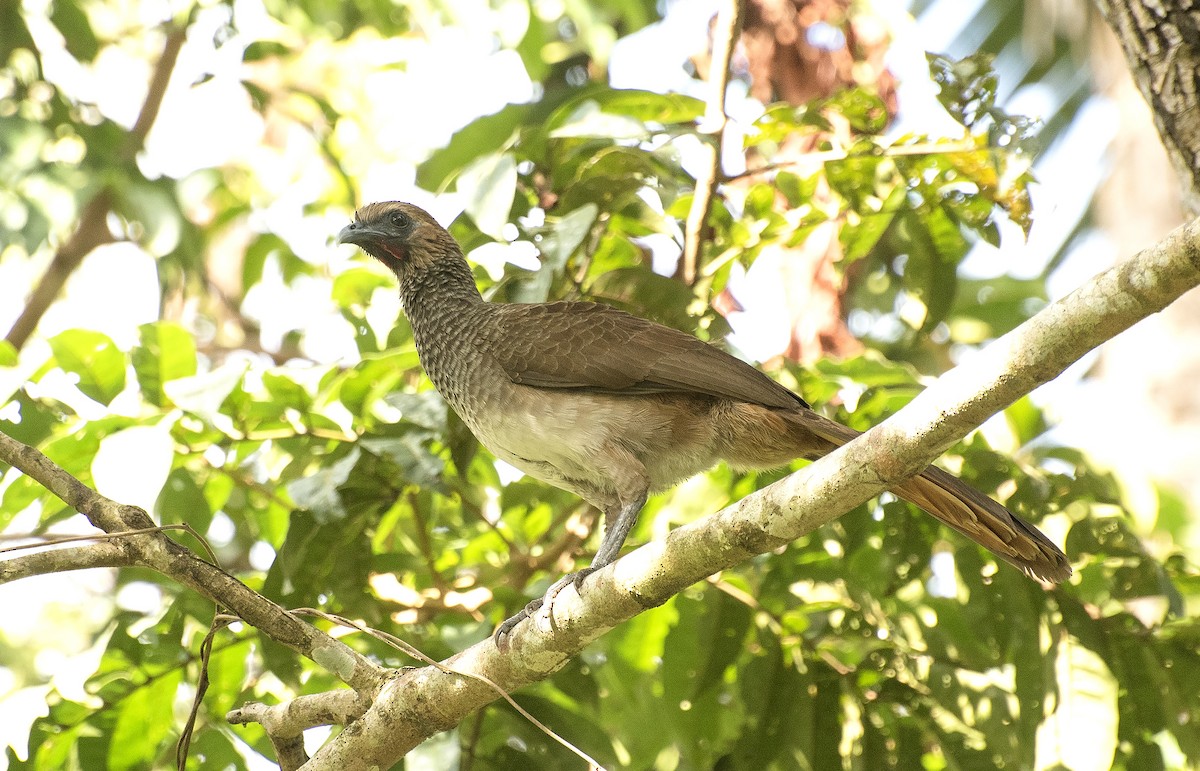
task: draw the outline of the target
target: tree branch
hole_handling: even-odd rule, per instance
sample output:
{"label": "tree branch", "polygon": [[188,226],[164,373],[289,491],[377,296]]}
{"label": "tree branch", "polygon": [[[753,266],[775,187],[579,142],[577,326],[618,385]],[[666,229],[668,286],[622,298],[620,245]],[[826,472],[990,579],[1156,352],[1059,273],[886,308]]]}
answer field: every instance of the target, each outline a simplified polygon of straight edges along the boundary
{"label": "tree branch", "polygon": [[723,133],[728,121],[725,108],[730,64],[742,16],[742,0],[725,0],[720,6],[712,32],[712,59],[708,75],[710,91],[702,124],[703,132],[713,135],[713,143],[705,143],[705,164],[696,180],[694,195],[685,225],[684,248],[677,274],[689,286],[696,281],[700,247],[703,240],[703,231],[719,181]]}
{"label": "tree branch", "polygon": [[[148,567],[185,585],[233,612],[272,639],[310,658],[330,671],[360,693],[374,694],[386,678],[387,671],[347,646],[297,618],[276,604],[248,588],[238,580],[168,538],[161,532],[129,535],[109,543],[122,552],[122,564]],[[110,534],[156,527],[143,509],[120,504],[90,489],[38,451],[0,432],[0,458],[35,480],[82,514],[97,528]],[[33,555],[12,560],[22,570],[20,561]]]}
{"label": "tree branch", "polygon": [[1150,107],[1162,141],[1183,184],[1183,198],[1192,215],[1200,214],[1200,92],[1197,88],[1196,74],[1200,69],[1197,44],[1200,39],[1200,20],[1193,1],[1167,0],[1152,3],[1139,0],[1098,0],[1098,4],[1109,25],[1116,33],[1135,81]]}
{"label": "tree branch", "polygon": [[[107,227],[107,218],[113,207],[113,194],[109,187],[101,187],[82,209],[75,231],[59,248],[18,318],[4,338],[18,350],[28,341],[45,313],[58,296],[70,275],[76,270],[86,256],[97,247],[115,240]],[[141,148],[159,112],[170,79],[186,36],[186,27],[172,24],[168,29],[162,53],[151,76],[147,94],[134,126],[126,136],[119,155],[121,162],[132,162]]]}
{"label": "tree branch", "polygon": [[227,721],[234,725],[260,723],[272,743],[282,771],[293,771],[309,760],[303,744],[303,731],[313,727],[329,725],[347,725],[363,713],[369,705],[369,701],[359,694],[349,689],[308,695],[303,695],[282,704],[272,706],[251,702],[226,714]]}
{"label": "tree branch", "polygon": [[[677,528],[664,540],[641,547],[586,579],[586,602],[568,585],[555,602],[516,628],[503,655],[488,639],[444,661],[445,667],[483,675],[508,691],[548,677],[598,635],[715,572],[791,542],[926,467],[948,447],[1004,407],[1052,379],[1087,352],[1146,317],[1157,312],[1200,283],[1200,219],[1177,230],[1159,244],[1101,274],[945,375],[894,416],[826,457],[706,519]],[[425,666],[391,680],[351,731],[342,732],[316,754],[306,769],[365,769],[390,766],[424,739],[461,722],[468,714],[497,698],[494,691],[482,683]]]}
{"label": "tree branch", "polygon": [[37,575],[93,568],[125,567],[135,564],[127,551],[114,542],[107,541],[66,548],[49,548],[0,561],[0,584]]}

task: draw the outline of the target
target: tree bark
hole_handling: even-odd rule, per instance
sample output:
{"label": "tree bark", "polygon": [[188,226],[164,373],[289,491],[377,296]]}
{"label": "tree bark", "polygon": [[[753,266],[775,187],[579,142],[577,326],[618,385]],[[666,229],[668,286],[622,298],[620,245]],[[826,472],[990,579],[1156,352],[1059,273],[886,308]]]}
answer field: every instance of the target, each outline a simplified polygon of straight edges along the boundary
{"label": "tree bark", "polygon": [[1157,128],[1182,185],[1185,205],[1193,216],[1200,214],[1200,91],[1200,3],[1190,0],[1098,0],[1098,5],[1118,38],[1135,81],[1152,110]]}

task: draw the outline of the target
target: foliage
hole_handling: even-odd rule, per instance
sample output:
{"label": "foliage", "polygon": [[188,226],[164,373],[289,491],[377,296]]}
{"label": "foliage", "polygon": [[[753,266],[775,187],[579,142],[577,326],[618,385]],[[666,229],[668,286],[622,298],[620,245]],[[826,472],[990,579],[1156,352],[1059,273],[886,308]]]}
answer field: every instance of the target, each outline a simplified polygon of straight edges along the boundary
{"label": "foliage", "polygon": [[[129,129],[49,82],[25,16],[6,5],[0,128],[0,226],[7,254],[44,257],[102,185],[118,191],[116,229],[158,258],[163,298],[184,297],[199,310],[146,324],[127,342],[82,324],[20,351],[0,348],[1,430],[41,450],[87,484],[106,448],[147,475],[168,454],[153,515],[206,533],[224,567],[283,606],[320,606],[402,637],[436,658],[478,642],[582,555],[562,533],[588,516],[570,495],[498,469],[423,378],[404,318],[377,312],[394,287],[379,267],[358,262],[327,280],[290,235],[250,224],[268,191],[253,167],[232,163],[179,178],[145,175],[133,156],[104,152],[128,143]],[[1086,740],[1112,749],[1115,768],[1160,767],[1177,754],[1200,761],[1200,575],[1187,556],[1143,539],[1181,536],[1185,519],[1169,497],[1148,530],[1130,520],[1115,481],[1048,437],[1045,417],[1027,399],[1005,411],[1005,428],[956,446],[944,463],[1064,541],[1079,575],[1055,590],[1037,585],[888,495],[779,553],[759,557],[614,630],[553,678],[517,695],[524,707],[611,768],[900,768],[1029,767],[1090,708],[1103,716]],[[985,284],[959,277],[957,267],[975,243],[997,243],[1003,218],[1029,229],[1028,123],[999,111],[989,62],[930,57],[931,74],[961,135],[886,139],[887,108],[867,87],[805,105],[767,105],[746,141],[765,166],[723,186],[710,214],[697,284],[690,286],[652,271],[647,236],[677,237],[694,189],[681,148],[712,140],[696,127],[704,104],[680,95],[615,89],[578,72],[606,55],[612,40],[652,21],[654,3],[572,4],[563,20],[538,17],[536,3],[510,2],[526,26],[507,43],[541,87],[538,99],[476,118],[418,164],[415,181],[427,191],[455,191],[465,210],[451,231],[476,256],[533,243],[541,259],[535,271],[500,262],[476,276],[493,301],[583,298],[613,304],[718,341],[725,327],[712,305],[738,263],[748,267],[767,245],[799,245],[821,223],[837,225],[851,304],[873,319],[864,356],[773,373],[845,423],[863,429],[898,409],[951,360],[952,349],[996,338],[1028,317],[1045,297],[1041,282],[1006,278]],[[213,609],[183,588],[144,572],[117,574],[117,589],[154,586],[154,609],[115,609],[88,639],[100,651],[85,694],[48,691],[49,714],[33,723],[28,752],[8,750],[10,768],[141,768],[167,765]],[[243,42],[244,89],[265,120],[302,130],[325,163],[320,193],[304,204],[311,216],[350,209],[363,172],[354,144],[341,135],[356,123],[335,89],[304,79],[310,46],[346,53],[369,37],[417,40],[438,19],[437,3],[401,12],[392,3],[309,4],[266,3],[279,34]],[[243,744],[271,756],[261,730],[229,728],[223,714],[246,700],[278,701],[338,685],[330,674],[246,629],[218,641],[190,766],[246,768]],[[353,333],[354,356],[332,361],[307,356],[299,333],[255,352],[258,331],[243,303],[273,275],[286,286],[318,280]],[[501,703],[455,731],[452,755],[479,768],[570,767],[576,760]],[[740,476],[722,468],[651,501],[631,543],[700,517],[788,472]],[[39,487],[9,470],[0,500],[0,527],[19,519],[41,534],[73,514]],[[94,28],[95,7],[56,1],[50,20],[82,63],[123,42]],[[243,236],[235,297],[220,289],[211,256]],[[807,138],[824,163],[771,167],[783,142]],[[20,686],[44,682],[46,673],[5,646],[5,665]],[[374,640],[349,640],[391,666],[411,663]],[[1102,688],[1076,688],[1082,660]]]}

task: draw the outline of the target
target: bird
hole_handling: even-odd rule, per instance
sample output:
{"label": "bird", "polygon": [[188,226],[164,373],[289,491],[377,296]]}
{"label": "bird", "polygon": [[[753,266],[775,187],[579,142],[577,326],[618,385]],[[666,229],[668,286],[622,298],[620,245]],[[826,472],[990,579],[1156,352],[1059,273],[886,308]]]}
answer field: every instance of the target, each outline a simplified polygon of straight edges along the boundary
{"label": "bird", "polygon": [[[402,309],[410,323],[419,359],[432,384],[491,454],[533,477],[575,494],[603,512],[604,533],[590,566],[557,580],[545,594],[496,628],[495,641],[501,648],[515,627],[571,581],[580,589],[584,577],[616,560],[648,497],[723,461],[737,471],[779,468],[799,458],[815,460],[855,438],[859,432],[816,413],[804,399],[748,363],[686,333],[602,304],[583,301],[536,303],[492,303],[483,299],[459,244],[429,213],[410,203],[394,201],[364,204],[337,236],[338,243],[355,245],[390,269],[398,281]],[[1053,583],[1071,575],[1069,559],[1048,537],[992,499],[934,465],[893,486],[892,491],[1032,577]]]}

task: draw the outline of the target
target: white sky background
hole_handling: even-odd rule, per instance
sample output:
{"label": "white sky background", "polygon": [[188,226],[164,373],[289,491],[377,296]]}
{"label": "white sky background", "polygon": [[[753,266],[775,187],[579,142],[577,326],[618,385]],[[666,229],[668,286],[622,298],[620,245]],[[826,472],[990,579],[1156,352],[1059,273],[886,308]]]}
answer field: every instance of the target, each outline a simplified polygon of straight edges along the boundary
{"label": "white sky background", "polygon": [[[363,41],[354,54],[384,62],[404,59],[405,69],[378,69],[366,86],[394,105],[371,122],[394,160],[367,168],[361,182],[364,200],[407,199],[428,207],[447,224],[462,208],[453,194],[437,198],[414,187],[415,165],[473,118],[531,98],[534,90],[515,52],[497,50],[497,42],[523,30],[517,2],[497,11],[481,0],[449,1],[461,25],[430,30],[427,41]],[[254,215],[254,226],[285,236],[298,254],[334,275],[363,259],[356,251],[330,243],[349,212],[304,217],[301,208],[316,196],[325,180],[324,160],[263,148],[263,119],[253,110],[238,80],[242,65],[237,41],[215,50],[212,35],[224,20],[220,7],[203,11],[183,50],[159,119],[138,162],[146,173],[183,176],[195,170],[235,162],[262,168],[271,203]],[[1116,122],[1104,101],[1092,100],[1074,130],[1041,158],[1036,168],[1035,225],[1027,245],[1014,227],[1005,233],[1004,248],[979,247],[964,267],[972,276],[1037,275],[1061,245],[1104,169],[1104,152]],[[130,243],[97,248],[70,280],[64,296],[44,318],[38,331],[43,339],[76,325],[100,329],[126,348],[136,340],[136,326],[159,318],[156,259]],[[611,75],[614,86],[698,92],[680,65],[705,37],[714,4],[711,0],[674,0],[666,22],[619,41],[612,54]],[[272,272],[245,302],[248,314],[261,321],[266,344],[294,328],[303,328],[307,354],[322,362],[357,359],[351,332],[333,307],[326,278],[303,279],[289,288]],[[901,116],[895,131],[938,131],[944,117],[927,76],[924,50],[942,51],[969,20],[978,1],[940,0],[916,24],[900,18],[890,62],[900,81]],[[104,114],[130,126],[143,99],[148,58],[110,46],[93,66],[81,67],[53,51],[54,29],[29,19],[43,51],[47,76],[75,97],[96,103]],[[62,574],[0,587],[0,606],[7,608],[6,634],[11,641],[33,640],[40,625],[73,602],[105,618],[110,591],[98,573]],[[752,356],[767,358],[786,344],[787,326],[779,323],[782,309],[768,302],[772,277],[752,271],[742,281],[742,291],[763,297],[737,324],[738,345]],[[9,260],[0,265],[0,327],[9,327],[45,264]],[[41,698],[40,691],[2,697],[12,686],[8,671],[0,667],[0,746],[11,738],[19,741]],[[1051,290],[1057,297],[1111,262],[1113,256],[1101,239],[1090,239],[1086,256],[1071,259],[1052,277]],[[81,696],[80,685],[91,670],[87,659],[69,659],[51,650],[39,665],[63,692]],[[166,473],[147,475],[142,467],[135,487],[118,473],[96,471],[100,490],[135,499],[155,495]],[[249,40],[279,32],[257,0],[235,0],[237,21]],[[1010,95],[1007,109],[1034,116],[1052,109],[1049,89],[1034,86]],[[148,27],[170,12],[165,3],[145,2],[137,7]],[[1042,392],[1043,400],[1076,399],[1072,377]],[[750,120],[758,109],[735,88],[730,114]],[[159,456],[169,452],[152,428],[135,438]],[[153,606],[153,596],[116,599],[136,607]],[[215,76],[199,86],[191,85],[207,71]],[[11,531],[29,530],[31,522],[21,520]],[[78,648],[78,641],[64,641],[65,649]],[[45,605],[45,597],[54,597],[61,605]],[[998,62],[1014,66],[1015,54]],[[28,359],[44,358],[34,349]]]}

